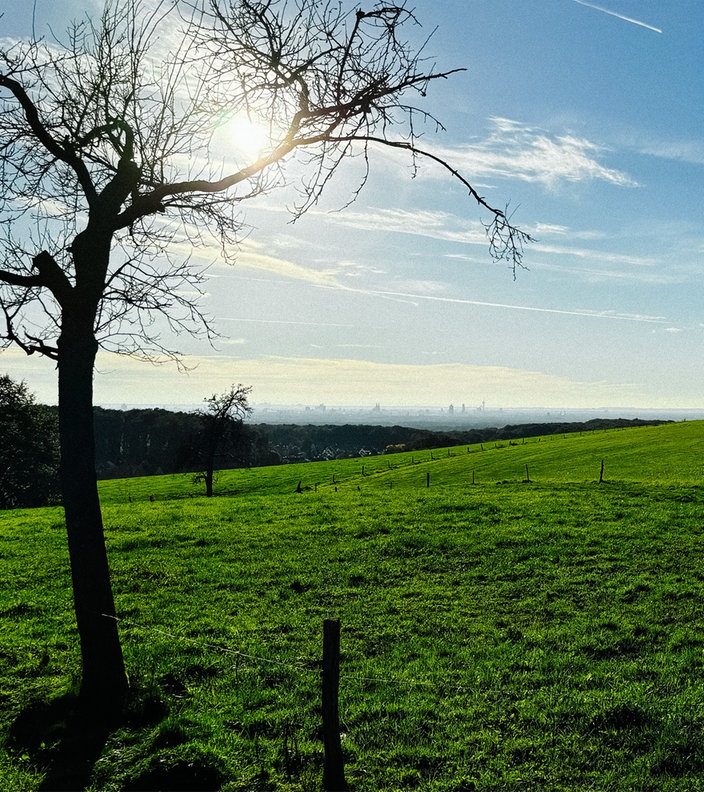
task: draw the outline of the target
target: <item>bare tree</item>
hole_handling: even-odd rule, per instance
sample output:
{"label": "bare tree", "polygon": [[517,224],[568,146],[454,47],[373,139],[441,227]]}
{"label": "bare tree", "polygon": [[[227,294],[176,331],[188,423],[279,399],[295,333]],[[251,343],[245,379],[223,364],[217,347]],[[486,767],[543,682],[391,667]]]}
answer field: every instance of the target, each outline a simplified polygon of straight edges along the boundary
{"label": "bare tree", "polygon": [[[430,86],[457,70],[441,71],[404,34],[416,30],[416,19],[404,2],[362,9],[331,0],[107,0],[101,17],[74,22],[63,39],[22,41],[0,48],[0,303],[4,316],[3,339],[30,354],[41,354],[57,363],[62,483],[75,605],[82,655],[81,701],[97,712],[108,713],[119,707],[128,688],[117,628],[95,475],[92,404],[94,364],[99,347],[154,360],[162,356],[177,358],[166,331],[212,334],[196,298],[203,274],[184,252],[218,234],[224,256],[233,255],[241,226],[240,203],[297,177],[300,198],[293,212],[298,215],[314,205],[343,159],[361,156],[364,184],[372,145],[406,151],[414,167],[425,158],[441,165],[485,212],[491,255],[519,268],[527,236],[502,211],[492,207],[453,166],[419,144],[418,129],[441,124],[418,106]],[[214,128],[233,113],[246,113],[268,123],[271,145],[249,163],[226,160],[214,148]]]}
{"label": "bare tree", "polygon": [[206,497],[212,497],[216,462],[219,450],[229,430],[240,428],[245,417],[250,414],[252,409],[247,402],[252,387],[239,384],[231,386],[229,390],[219,395],[215,394],[205,399],[206,407],[198,412],[204,424],[204,434],[202,451],[203,455],[203,472],[196,475],[195,480],[204,482],[206,486]]}

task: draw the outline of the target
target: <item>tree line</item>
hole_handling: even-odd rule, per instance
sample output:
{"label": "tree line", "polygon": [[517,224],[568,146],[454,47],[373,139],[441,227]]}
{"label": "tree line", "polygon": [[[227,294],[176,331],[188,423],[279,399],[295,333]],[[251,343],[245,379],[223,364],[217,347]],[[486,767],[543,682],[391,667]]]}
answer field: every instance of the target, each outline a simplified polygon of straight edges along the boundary
{"label": "tree line", "polygon": [[[144,409],[116,410],[97,407],[94,414],[96,438],[96,471],[100,479],[180,473],[202,474],[204,462],[210,440],[208,427],[203,415],[195,412],[174,412],[164,409]],[[215,455],[215,466],[223,469],[277,464],[280,458],[271,451],[268,440],[258,429],[235,419],[227,419],[224,423],[221,443]]]}
{"label": "tree line", "polygon": [[[175,473],[193,473],[195,480],[204,482],[207,496],[213,495],[213,483],[216,469],[271,464],[280,460],[270,452],[266,438],[242,422],[250,410],[248,403],[249,387],[238,385],[224,393],[207,398],[203,409],[188,413],[156,409],[111,410],[97,407],[92,410],[95,432],[95,470],[98,478],[108,478]],[[58,407],[37,404],[25,384],[16,382],[6,375],[0,377],[0,477],[0,509],[42,506],[61,502],[59,422]]]}
{"label": "tree line", "polygon": [[58,427],[55,409],[37,403],[24,383],[17,383],[6,375],[0,378],[0,509],[43,506],[58,501],[60,490],[58,471],[59,461]]}
{"label": "tree line", "polygon": [[[179,473],[190,474],[205,484],[206,494],[212,495],[216,470],[323,460],[511,440],[529,437],[660,423],[656,421],[616,419],[596,419],[585,422],[539,423],[462,430],[438,431],[401,426],[357,425],[248,424],[243,420],[249,413],[248,388],[240,385],[221,395],[210,396],[201,410],[190,412],[154,408],[122,410],[94,407],[96,473],[100,479]],[[38,404],[24,383],[16,383],[7,374],[0,379],[0,509],[53,505],[60,502],[58,419],[57,407]]]}
{"label": "tree line", "polygon": [[534,423],[465,429],[437,430],[398,426],[351,424],[342,425],[260,424],[254,428],[268,441],[270,451],[281,462],[316,461],[334,458],[353,457],[374,454],[424,450],[461,445],[472,445],[491,442],[519,440],[525,438],[667,423],[659,420],[620,419],[593,419],[583,422]]}

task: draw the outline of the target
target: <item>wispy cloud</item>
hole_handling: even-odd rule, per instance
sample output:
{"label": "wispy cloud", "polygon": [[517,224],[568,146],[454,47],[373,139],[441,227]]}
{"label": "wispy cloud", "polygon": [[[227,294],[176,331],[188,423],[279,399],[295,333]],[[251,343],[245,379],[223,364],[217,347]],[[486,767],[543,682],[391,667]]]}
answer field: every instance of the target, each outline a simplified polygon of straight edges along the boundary
{"label": "wispy cloud", "polygon": [[[605,242],[605,236],[602,232],[572,229],[566,226],[538,224],[533,231],[537,241],[531,248],[531,255],[535,260],[531,267],[571,274],[589,282],[630,281],[659,284],[675,282],[675,276],[671,269],[664,269],[656,256],[636,255],[576,244],[580,240]],[[448,285],[428,282],[403,283],[408,287],[386,292],[372,291],[354,283],[388,274],[385,269],[348,260],[321,259],[319,267],[301,264],[285,256],[273,256],[263,253],[260,245],[247,240],[237,260],[237,266],[258,271],[263,279],[271,275],[307,283],[318,287],[377,295],[389,300],[412,302],[435,294]],[[479,222],[463,219],[446,212],[429,210],[408,210],[373,207],[367,211],[348,210],[344,213],[321,213],[326,221],[363,231],[386,234],[404,234],[455,243],[463,246],[486,245],[485,231]],[[474,257],[464,252],[446,253],[443,258],[453,258],[486,265],[491,262],[485,257]],[[571,267],[564,261],[568,257],[581,263]],[[597,311],[582,315],[600,315]]]}
{"label": "wispy cloud", "polygon": [[444,241],[486,245],[486,233],[480,222],[464,221],[449,213],[431,210],[409,210],[379,207],[371,207],[369,211],[360,211],[348,210],[343,213],[324,215],[326,220],[357,229],[386,233],[402,233]]}
{"label": "wispy cloud", "polygon": [[255,318],[225,317],[219,317],[218,321],[254,324],[277,325],[295,326],[337,328],[354,328],[356,325],[348,323],[336,323],[316,321],[306,321],[283,319],[278,320]]}
{"label": "wispy cloud", "polygon": [[[567,271],[564,261],[566,256],[592,265],[589,269],[571,269],[572,273],[592,282],[610,280],[632,280],[640,282],[661,283],[673,282],[673,272],[662,269],[660,260],[654,256],[635,255],[606,249],[603,243],[608,243],[606,232],[594,230],[581,230],[559,225],[538,223],[531,232],[537,241],[530,247],[532,260],[547,259],[538,266],[542,268]],[[361,230],[387,234],[392,233],[406,234],[459,244],[486,246],[486,232],[479,222],[469,221],[446,212],[425,210],[411,211],[378,207],[366,212],[350,211],[341,214],[325,215],[326,220]],[[475,258],[464,252],[447,253],[443,256],[487,265],[491,263],[485,255]],[[576,242],[602,243],[600,249],[581,245]],[[556,258],[560,263],[553,265],[548,262]]]}
{"label": "wispy cloud", "polygon": [[697,165],[704,165],[704,143],[700,140],[674,140],[670,141],[662,141],[648,142],[635,145],[641,153],[655,157]]}
{"label": "wispy cloud", "polygon": [[[258,246],[249,244],[237,261],[242,267],[259,271],[264,275],[294,279],[320,288],[357,294],[416,305],[423,301],[431,301],[536,313],[586,317],[600,319],[662,324],[666,322],[665,317],[586,309],[562,309],[457,298],[439,293],[447,288],[447,284],[429,280],[405,281],[401,288],[382,289],[352,285],[356,279],[346,277],[351,262],[330,265],[321,270],[301,265],[287,259],[265,255],[257,251]],[[655,259],[615,253],[601,252],[568,245],[555,245],[536,243],[536,253],[563,258],[567,255],[583,260],[593,260],[605,266],[599,268],[573,269],[572,273],[590,280],[631,280],[659,282],[665,276],[657,268]],[[427,235],[465,243],[475,241],[469,231],[448,230],[445,225],[453,221],[452,216],[441,212],[409,212],[381,209],[372,213],[351,213],[335,216],[336,221],[371,230]],[[309,324],[298,320],[282,319],[272,320],[230,318],[231,321],[288,325]],[[569,232],[568,228],[548,227],[557,237]],[[342,327],[348,325],[329,323],[328,327]],[[566,270],[562,261],[555,269]],[[373,274],[383,274],[380,270],[370,269]],[[552,265],[545,263],[541,267],[549,269]],[[614,266],[622,268],[614,272]]]}
{"label": "wispy cloud", "polygon": [[666,317],[641,314],[636,314],[607,310],[553,308],[467,299],[435,294],[389,290],[361,289],[347,289],[347,291],[390,299],[401,299],[416,304],[429,301],[440,303],[484,307],[506,310],[515,311],[583,317],[616,321],[623,321],[638,322],[650,324],[662,324],[667,322]]}
{"label": "wispy cloud", "polygon": [[492,130],[485,139],[451,148],[433,150],[462,171],[471,174],[474,180],[496,178],[516,179],[540,184],[552,190],[561,184],[588,181],[602,181],[618,186],[637,186],[635,181],[625,172],[603,165],[599,159],[608,149],[584,138],[568,134],[552,135],[545,130],[502,117],[492,117]]}
{"label": "wispy cloud", "polygon": [[658,286],[663,286],[682,282],[684,277],[673,273],[664,268],[650,268],[646,270],[605,266],[599,266],[603,263],[596,256],[590,266],[570,266],[559,260],[555,263],[542,261],[533,268],[540,271],[557,273],[563,278],[567,277],[590,284],[630,284]]}
{"label": "wispy cloud", "polygon": [[315,285],[336,288],[343,288],[336,278],[339,269],[328,267],[321,269],[305,266],[285,258],[270,255],[263,253],[261,245],[248,241],[242,244],[240,251],[236,258],[235,268],[245,268],[282,277],[289,278],[310,283]]}
{"label": "wispy cloud", "polygon": [[549,314],[553,314],[601,319],[647,323],[665,323],[664,317],[652,316],[641,314],[632,314],[614,311],[605,311],[585,309],[578,309],[572,310],[521,305],[468,300],[455,298],[443,298],[424,295],[421,299],[442,301],[520,311]]}
{"label": "wispy cloud", "polygon": [[662,29],[653,26],[640,20],[627,16],[617,12],[589,2],[585,0],[574,0],[572,1],[583,6],[588,7],[630,23],[637,25],[658,33],[663,33]]}
{"label": "wispy cloud", "polygon": [[590,260],[604,264],[626,266],[640,268],[657,266],[658,262],[656,258],[632,255],[591,249],[567,245],[550,245],[537,242],[533,250],[540,253],[561,256],[567,255],[581,259]]}

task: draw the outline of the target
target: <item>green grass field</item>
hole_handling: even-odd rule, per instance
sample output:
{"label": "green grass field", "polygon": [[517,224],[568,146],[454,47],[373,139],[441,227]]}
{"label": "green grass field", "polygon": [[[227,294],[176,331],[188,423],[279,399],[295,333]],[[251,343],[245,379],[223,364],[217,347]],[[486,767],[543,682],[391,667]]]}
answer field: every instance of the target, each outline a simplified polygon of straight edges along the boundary
{"label": "green grass field", "polygon": [[67,788],[82,772],[91,790],[320,790],[321,784],[320,662],[323,619],[340,618],[342,631],[340,706],[347,779],[355,792],[408,789],[459,792],[474,790],[704,790],[704,423],[694,422],[349,460],[222,473],[211,500],[186,475],[102,482],[101,492],[123,646],[135,694],[124,722],[81,769],[70,763],[65,724],[80,669],[61,510],[0,512],[0,550],[4,581],[0,592],[0,790]]}

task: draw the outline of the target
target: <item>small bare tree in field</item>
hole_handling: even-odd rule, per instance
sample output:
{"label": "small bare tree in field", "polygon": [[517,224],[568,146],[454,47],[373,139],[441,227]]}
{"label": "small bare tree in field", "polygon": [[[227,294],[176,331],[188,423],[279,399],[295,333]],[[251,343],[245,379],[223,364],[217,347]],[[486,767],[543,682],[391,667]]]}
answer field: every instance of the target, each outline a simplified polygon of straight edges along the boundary
{"label": "small bare tree in field", "polygon": [[246,416],[250,414],[252,410],[248,402],[251,386],[244,386],[239,384],[231,386],[229,390],[219,395],[215,394],[205,399],[206,407],[198,412],[203,422],[204,428],[204,435],[202,451],[203,457],[203,470],[195,476],[195,481],[205,483],[207,497],[212,497],[215,472],[215,466],[219,449],[229,429],[240,426]]}
{"label": "small bare tree in field", "polygon": [[[51,359],[57,365],[63,498],[82,660],[81,700],[90,711],[105,716],[120,708],[128,688],[118,633],[95,476],[92,403],[94,363],[99,348],[152,359],[178,356],[169,344],[175,333],[212,334],[196,300],[203,275],[184,252],[218,234],[224,255],[232,255],[241,229],[240,204],[296,177],[300,198],[293,212],[301,214],[314,205],[344,159],[360,155],[367,167],[372,146],[405,151],[414,164],[423,158],[436,161],[485,213],[491,255],[520,267],[526,234],[514,227],[503,211],[492,207],[452,165],[420,146],[416,133],[422,124],[441,125],[420,106],[428,89],[457,70],[440,71],[407,41],[406,30],[418,23],[406,3],[361,6],[328,0],[107,0],[102,15],[74,23],[63,38],[0,43],[0,299],[3,342]],[[213,147],[216,126],[234,114],[252,115],[267,126],[270,138],[267,150],[231,167]]]}

